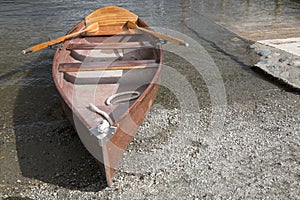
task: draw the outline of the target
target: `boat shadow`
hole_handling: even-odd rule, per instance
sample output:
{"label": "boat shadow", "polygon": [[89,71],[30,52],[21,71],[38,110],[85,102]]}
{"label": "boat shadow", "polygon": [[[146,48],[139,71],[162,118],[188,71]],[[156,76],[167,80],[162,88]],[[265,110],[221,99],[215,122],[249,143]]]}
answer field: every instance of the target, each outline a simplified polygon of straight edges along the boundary
{"label": "boat shadow", "polygon": [[24,177],[66,188],[75,190],[88,191],[98,191],[104,189],[106,185],[100,172],[98,163],[89,153],[82,144],[77,134],[69,122],[65,118],[60,102],[60,98],[52,80],[51,69],[51,65],[53,50],[47,53],[44,53],[36,59],[31,62],[23,64],[27,66],[19,66],[23,69],[30,69],[18,84],[18,93],[15,100],[13,112],[13,125],[16,137],[16,145],[18,160],[21,172]]}

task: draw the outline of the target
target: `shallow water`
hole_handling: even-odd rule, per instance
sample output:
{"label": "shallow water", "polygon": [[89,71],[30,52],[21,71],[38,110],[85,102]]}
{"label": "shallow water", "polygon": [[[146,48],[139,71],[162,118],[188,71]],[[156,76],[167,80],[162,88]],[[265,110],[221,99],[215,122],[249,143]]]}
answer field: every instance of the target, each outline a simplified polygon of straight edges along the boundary
{"label": "shallow water", "polygon": [[[243,40],[223,27],[229,26],[252,27],[256,25],[263,26],[287,24],[299,24],[300,1],[283,0],[271,1],[244,1],[240,0],[232,1],[189,1],[185,0],[165,1],[136,1],[132,2],[112,1],[105,3],[98,1],[51,0],[43,2],[36,0],[25,0],[13,1],[5,0],[0,2],[0,102],[1,106],[0,127],[1,146],[0,153],[1,165],[0,179],[7,183],[14,181],[19,175],[12,170],[4,173],[1,168],[14,168],[16,161],[14,155],[8,153],[14,148],[17,152],[17,158],[20,170],[23,176],[40,180],[67,187],[79,189],[86,186],[80,184],[80,179],[85,178],[95,182],[98,180],[97,167],[91,167],[89,173],[81,169],[85,167],[81,160],[88,160],[91,166],[96,166],[95,162],[84,149],[71,126],[64,118],[60,108],[59,97],[51,77],[51,65],[54,49],[48,49],[29,55],[22,55],[21,50],[43,41],[63,35],[87,14],[99,7],[107,5],[117,5],[129,9],[137,14],[150,25],[157,27],[162,27],[182,32],[199,43],[214,62],[226,90],[225,103],[244,102],[250,101],[254,98],[256,92],[277,88],[277,86],[254,73],[249,68],[256,58],[247,48],[251,42]],[[165,64],[171,67],[184,76],[194,92],[200,108],[211,107],[211,95],[205,77],[185,60],[170,52],[165,53]],[[167,108],[179,107],[171,91],[166,88],[162,88],[157,99],[156,103]],[[182,87],[176,89],[180,91],[186,89]],[[64,181],[72,178],[71,182]],[[204,61],[199,66],[205,65]],[[65,174],[61,179],[60,174]],[[73,153],[79,155],[74,157]]]}

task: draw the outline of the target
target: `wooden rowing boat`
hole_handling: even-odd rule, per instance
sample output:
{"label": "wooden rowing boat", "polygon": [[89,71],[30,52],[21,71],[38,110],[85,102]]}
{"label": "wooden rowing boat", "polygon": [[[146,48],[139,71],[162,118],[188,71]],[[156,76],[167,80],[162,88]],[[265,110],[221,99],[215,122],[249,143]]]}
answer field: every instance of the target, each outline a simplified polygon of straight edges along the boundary
{"label": "wooden rowing boat", "polygon": [[[129,144],[151,106],[157,93],[159,77],[162,65],[162,50],[158,39],[151,34],[134,29],[126,29],[127,20],[133,22],[138,26],[149,29],[147,25],[135,14],[125,9],[114,6],[107,6],[94,11],[72,29],[68,34],[84,33],[65,41],[62,46],[55,53],[52,70],[54,81],[63,101],[63,107],[68,117],[75,127],[82,142],[89,152],[97,159],[106,178],[107,184],[111,185],[119,160]],[[83,31],[94,24],[98,26],[96,31]]]}

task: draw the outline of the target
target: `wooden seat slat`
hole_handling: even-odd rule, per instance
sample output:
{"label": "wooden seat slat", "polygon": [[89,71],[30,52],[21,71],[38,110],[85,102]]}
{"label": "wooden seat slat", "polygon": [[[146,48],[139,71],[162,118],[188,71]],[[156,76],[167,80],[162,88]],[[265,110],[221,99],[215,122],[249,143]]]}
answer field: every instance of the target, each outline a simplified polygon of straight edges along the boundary
{"label": "wooden seat slat", "polygon": [[102,49],[127,49],[146,48],[154,48],[154,46],[148,42],[125,42],[127,43],[121,42],[123,43],[72,43],[67,45],[69,46],[65,47],[69,50],[85,50]]}
{"label": "wooden seat slat", "polygon": [[79,63],[61,63],[59,66],[59,72],[68,72],[85,71],[89,71],[110,70],[124,70],[137,69],[153,67],[158,67],[159,63],[156,62],[156,60],[127,60],[125,61],[121,61],[107,62],[109,61],[103,62],[99,62]]}

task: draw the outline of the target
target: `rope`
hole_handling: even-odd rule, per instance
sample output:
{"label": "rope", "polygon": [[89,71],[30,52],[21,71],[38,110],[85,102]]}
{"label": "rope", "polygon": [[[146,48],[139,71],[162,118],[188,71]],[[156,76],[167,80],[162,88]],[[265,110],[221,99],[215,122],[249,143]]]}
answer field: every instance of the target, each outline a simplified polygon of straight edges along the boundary
{"label": "rope", "polygon": [[[123,92],[117,93],[113,95],[108,98],[107,97],[106,104],[109,105],[113,105],[121,103],[132,100],[136,99],[140,96],[140,92],[136,91],[127,91]],[[132,95],[129,97],[127,97],[116,100],[112,103],[113,100],[118,97],[124,96],[125,95]]]}
{"label": "rope", "polygon": [[109,115],[104,111],[101,110],[93,104],[91,103],[90,102],[89,107],[93,112],[94,112],[99,114],[105,118],[108,122],[111,127],[113,124],[113,122]]}

